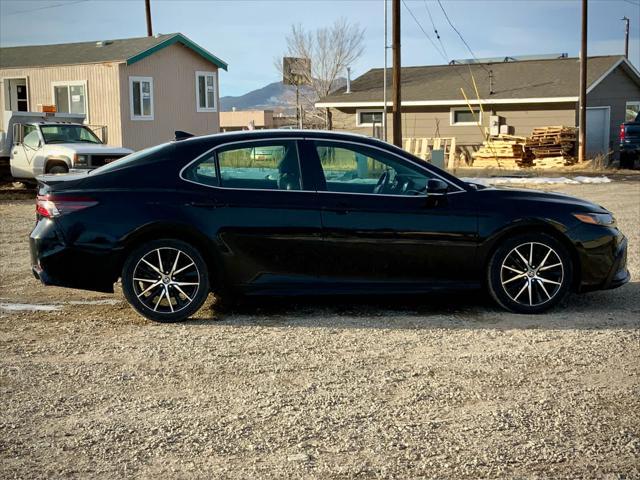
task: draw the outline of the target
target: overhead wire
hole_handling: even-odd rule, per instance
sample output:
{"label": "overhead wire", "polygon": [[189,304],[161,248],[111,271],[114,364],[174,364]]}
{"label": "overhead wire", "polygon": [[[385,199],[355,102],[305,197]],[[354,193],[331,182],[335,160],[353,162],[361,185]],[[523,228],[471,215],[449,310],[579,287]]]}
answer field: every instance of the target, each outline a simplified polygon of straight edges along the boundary
{"label": "overhead wire", "polygon": [[449,56],[439,33],[434,21],[433,17],[429,8],[427,0],[423,0],[428,15],[434,31],[436,37],[441,46],[444,53],[447,58],[449,58]]}
{"label": "overhead wire", "polygon": [[438,3],[443,13],[445,18],[450,26],[454,30],[468,50],[477,64],[481,66],[488,74],[489,71],[478,59],[471,48],[458,29],[454,25],[448,15],[442,4],[441,0],[437,0],[437,4]]}
{"label": "overhead wire", "polygon": [[[469,88],[473,88],[472,84],[460,73],[457,67],[457,64],[453,63],[444,52],[437,48],[436,44],[426,32],[426,31],[405,1],[406,0],[402,0],[403,4],[412,17],[413,19],[427,39],[428,39],[435,49],[445,61],[445,63],[451,66],[453,70]],[[469,72],[472,78],[473,75],[469,65]],[[446,50],[443,44],[443,49],[446,53]]]}
{"label": "overhead wire", "polygon": [[25,13],[29,13],[42,10],[55,8],[64,6],[68,6],[80,3],[85,3],[91,0],[76,0],[69,2],[43,6],[30,9],[26,9],[7,13],[4,13],[3,16],[10,16]]}
{"label": "overhead wire", "polygon": [[412,17],[415,22],[424,35],[429,41],[437,52],[448,62],[446,54],[441,51],[431,37],[426,31],[418,20],[413,12],[404,0],[401,0],[403,4]]}

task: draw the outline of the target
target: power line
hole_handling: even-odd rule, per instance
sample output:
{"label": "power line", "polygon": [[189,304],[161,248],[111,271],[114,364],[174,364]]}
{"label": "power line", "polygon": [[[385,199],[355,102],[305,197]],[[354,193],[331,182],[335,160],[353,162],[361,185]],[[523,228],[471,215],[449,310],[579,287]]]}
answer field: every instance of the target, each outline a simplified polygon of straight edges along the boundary
{"label": "power line", "polygon": [[447,21],[451,27],[457,34],[471,54],[474,60],[489,74],[489,71],[478,59],[472,50],[459,31],[453,24],[443,6],[441,0],[437,0],[438,3]]}
{"label": "power line", "polygon": [[444,58],[447,63],[449,61],[448,60],[445,54],[439,50],[439,49],[433,40],[427,33],[418,20],[412,11],[406,3],[405,0],[401,0],[404,6],[408,11],[422,32],[425,36],[430,42],[436,51]]}
{"label": "power line", "polygon": [[625,1],[627,3],[628,3],[635,6],[640,6],[640,2],[636,2],[632,0],[622,0]]}
{"label": "power line", "polygon": [[23,13],[29,13],[41,10],[49,9],[63,6],[67,6],[80,3],[86,2],[91,0],[76,0],[70,2],[44,6],[31,9],[20,10],[4,14],[2,16],[10,16]]}
{"label": "power line", "polygon": [[[445,62],[451,66],[453,70],[469,88],[473,89],[472,85],[459,71],[456,64],[449,61],[449,57],[439,50],[431,38],[427,33],[406,3],[405,4],[405,0],[401,0],[422,32],[429,40],[434,47],[437,52],[444,58]],[[473,77],[470,66],[469,67],[469,72],[471,77]]]}
{"label": "power line", "polygon": [[446,57],[449,59],[449,56],[442,40],[436,26],[429,8],[427,0],[424,0],[424,4],[430,20],[436,37],[439,42]]}

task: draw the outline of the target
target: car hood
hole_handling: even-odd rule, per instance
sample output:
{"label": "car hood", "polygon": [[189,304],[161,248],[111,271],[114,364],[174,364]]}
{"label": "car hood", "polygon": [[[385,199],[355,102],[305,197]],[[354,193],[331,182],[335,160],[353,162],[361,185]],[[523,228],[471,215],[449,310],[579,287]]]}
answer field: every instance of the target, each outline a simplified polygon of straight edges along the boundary
{"label": "car hood", "polygon": [[55,144],[50,146],[60,150],[66,150],[70,152],[81,154],[108,154],[127,155],[133,152],[132,150],[125,148],[108,145],[89,143],[75,143]]}
{"label": "car hood", "polygon": [[530,203],[546,204],[552,209],[554,205],[571,207],[577,211],[600,213],[609,213],[605,208],[592,202],[561,193],[554,192],[550,192],[528,189],[521,189],[506,187],[488,187],[488,188],[477,190],[478,194],[492,201],[509,202],[513,208],[518,208],[518,204],[525,202]]}

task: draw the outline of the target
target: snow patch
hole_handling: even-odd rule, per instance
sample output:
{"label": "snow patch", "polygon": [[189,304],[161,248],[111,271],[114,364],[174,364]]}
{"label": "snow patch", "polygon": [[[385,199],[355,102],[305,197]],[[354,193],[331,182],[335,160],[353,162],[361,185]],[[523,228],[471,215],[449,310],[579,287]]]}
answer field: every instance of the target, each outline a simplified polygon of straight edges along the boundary
{"label": "snow patch", "polygon": [[120,303],[120,300],[114,299],[102,299],[98,300],[80,300],[64,302],[67,304],[74,305],[115,305]]}
{"label": "snow patch", "polygon": [[601,184],[613,182],[606,176],[597,177],[576,176],[572,178],[562,177],[494,177],[486,178],[482,177],[464,178],[460,179],[466,182],[484,185],[497,185],[520,184],[548,185],[559,184]]}
{"label": "snow patch", "polygon": [[61,307],[54,305],[31,304],[11,303],[0,303],[0,310],[13,312],[22,311],[33,311],[31,312],[40,311],[55,311],[60,309]]}

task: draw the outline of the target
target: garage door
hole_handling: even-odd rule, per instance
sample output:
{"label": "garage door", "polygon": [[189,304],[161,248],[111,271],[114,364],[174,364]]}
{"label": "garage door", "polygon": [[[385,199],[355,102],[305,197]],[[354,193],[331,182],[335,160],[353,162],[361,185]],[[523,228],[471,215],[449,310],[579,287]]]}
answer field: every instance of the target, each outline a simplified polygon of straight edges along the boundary
{"label": "garage door", "polygon": [[610,125],[609,120],[609,107],[588,107],[586,114],[586,132],[587,136],[586,153],[589,157],[609,152],[609,129]]}

